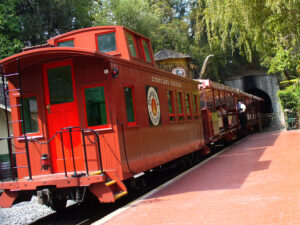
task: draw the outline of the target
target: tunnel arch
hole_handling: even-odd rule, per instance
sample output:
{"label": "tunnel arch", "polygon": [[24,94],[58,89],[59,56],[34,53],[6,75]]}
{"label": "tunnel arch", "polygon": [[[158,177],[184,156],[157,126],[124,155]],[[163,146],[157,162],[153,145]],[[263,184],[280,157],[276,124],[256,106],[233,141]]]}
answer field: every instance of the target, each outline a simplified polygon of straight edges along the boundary
{"label": "tunnel arch", "polygon": [[252,89],[248,89],[244,91],[247,92],[247,93],[255,95],[265,100],[260,104],[260,107],[263,114],[272,113],[273,113],[273,109],[272,102],[270,97],[267,93],[260,89],[256,88],[250,88]]}

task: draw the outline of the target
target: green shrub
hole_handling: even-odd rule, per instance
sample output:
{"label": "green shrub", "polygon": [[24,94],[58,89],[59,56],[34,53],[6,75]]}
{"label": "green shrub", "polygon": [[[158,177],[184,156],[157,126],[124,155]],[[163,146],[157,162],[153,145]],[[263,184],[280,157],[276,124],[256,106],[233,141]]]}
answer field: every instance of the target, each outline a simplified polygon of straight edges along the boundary
{"label": "green shrub", "polygon": [[278,91],[278,96],[282,105],[283,109],[290,109],[295,112],[296,110],[300,105],[300,86],[297,84],[293,84],[295,85],[292,85],[283,90]]}

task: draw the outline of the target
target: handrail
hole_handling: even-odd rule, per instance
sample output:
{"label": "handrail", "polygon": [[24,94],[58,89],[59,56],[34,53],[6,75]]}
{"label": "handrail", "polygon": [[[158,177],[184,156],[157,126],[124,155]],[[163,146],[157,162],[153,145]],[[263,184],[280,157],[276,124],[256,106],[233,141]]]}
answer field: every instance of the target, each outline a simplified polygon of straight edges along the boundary
{"label": "handrail", "polygon": [[[68,177],[68,173],[66,165],[65,148],[64,142],[63,139],[63,134],[65,133],[69,133],[71,151],[72,155],[73,172],[72,177],[77,177],[85,175],[83,174],[78,174],[76,170],[76,166],[74,154],[73,138],[72,134],[75,132],[81,132],[82,136],[82,142],[84,154],[84,158],[86,170],[86,176],[89,176],[88,159],[87,155],[86,142],[85,137],[87,137],[88,141],[93,144],[96,144],[97,149],[99,156],[100,170],[103,171],[102,157],[99,137],[97,132],[95,130],[91,129],[80,129],[80,127],[66,127],[62,128],[53,135],[49,140],[43,141],[38,141],[38,140],[34,138],[30,138],[25,135],[21,137],[25,137],[25,148],[29,150],[28,142],[33,142],[37,143],[41,145],[48,144],[55,139],[55,137],[59,135],[60,136],[61,144],[61,149],[63,158],[64,168],[64,173],[66,178]],[[32,178],[30,161],[29,159],[28,166],[29,180],[33,179]],[[21,138],[19,137],[9,136],[11,137],[4,137],[0,138],[0,141],[5,140],[11,140],[14,138]],[[92,133],[95,137],[95,141],[93,142],[91,141],[87,135],[89,135]],[[9,154],[12,158],[13,153]]]}

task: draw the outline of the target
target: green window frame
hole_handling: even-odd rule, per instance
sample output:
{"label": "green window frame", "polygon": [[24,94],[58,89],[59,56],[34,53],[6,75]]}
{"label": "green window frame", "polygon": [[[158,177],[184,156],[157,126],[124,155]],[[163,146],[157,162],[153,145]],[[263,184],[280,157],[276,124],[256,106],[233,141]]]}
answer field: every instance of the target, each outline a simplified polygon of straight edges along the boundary
{"label": "green window frame", "polygon": [[194,95],[193,98],[194,111],[195,119],[198,119],[199,114],[198,101],[198,96],[196,95]]}
{"label": "green window frame", "polygon": [[137,57],[137,52],[133,36],[131,33],[126,33],[128,44],[130,50],[131,56],[135,57],[136,59]]}
{"label": "green window frame", "polygon": [[61,41],[57,42],[57,46],[60,47],[74,47],[74,40],[72,39],[73,40],[69,40]]}
{"label": "green window frame", "polygon": [[148,43],[146,40],[142,40],[142,43],[144,51],[145,56],[145,60],[150,63],[152,62],[150,54],[150,51]]}
{"label": "green window frame", "polygon": [[128,125],[136,125],[136,114],[135,105],[134,92],[134,88],[131,86],[124,86],[124,93],[126,109],[127,119]]}
{"label": "green window frame", "polygon": [[[22,112],[21,108],[19,111],[21,120],[25,121],[24,122],[25,128],[25,133],[23,129],[22,123],[20,123],[21,133],[24,134],[39,133],[40,129],[39,128],[39,124],[38,111],[37,100],[36,96],[32,96],[28,97],[23,97],[22,101],[23,103],[23,110]],[[24,111],[24,118],[23,116],[23,112]]]}
{"label": "green window frame", "polygon": [[173,96],[173,92],[171,91],[167,91],[167,97],[169,112],[169,117],[170,121],[175,121],[174,104]]}
{"label": "green window frame", "polygon": [[74,102],[73,90],[72,71],[72,67],[71,65],[68,65],[59,67],[51,68],[47,69],[48,77],[49,90],[50,104],[52,105],[64,103]]}
{"label": "green window frame", "polygon": [[108,127],[108,123],[107,110],[106,103],[104,86],[90,86],[92,87],[88,87],[84,88],[84,99],[85,107],[86,119],[86,123],[88,127]]}
{"label": "green window frame", "polygon": [[177,94],[177,100],[178,112],[179,120],[183,120],[184,118],[183,104],[182,99],[182,94],[183,93],[179,92]]}
{"label": "green window frame", "polygon": [[105,53],[109,52],[113,52],[117,50],[116,40],[115,33],[116,32],[109,32],[111,33],[107,33],[99,34],[97,36],[97,45],[98,51]]}
{"label": "green window frame", "polygon": [[185,96],[186,106],[187,113],[187,117],[190,121],[192,119],[191,110],[191,109],[190,94],[186,94]]}

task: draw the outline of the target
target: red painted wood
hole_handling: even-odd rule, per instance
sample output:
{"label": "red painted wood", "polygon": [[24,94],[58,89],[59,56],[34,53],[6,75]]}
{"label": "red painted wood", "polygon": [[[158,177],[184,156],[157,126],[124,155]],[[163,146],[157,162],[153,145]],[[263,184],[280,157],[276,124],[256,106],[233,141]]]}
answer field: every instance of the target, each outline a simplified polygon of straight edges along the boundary
{"label": "red painted wood", "polygon": [[[50,111],[46,110],[47,122],[48,134],[50,138],[56,135],[53,141],[49,142],[51,157],[51,163],[52,171],[56,173],[59,172],[64,172],[64,166],[63,151],[61,145],[61,136],[56,132],[61,131],[61,128],[68,127],[79,127],[79,122],[76,97],[76,92],[74,79],[74,75],[73,64],[71,60],[67,60],[65,61],[60,61],[43,65],[44,90],[45,102],[46,106],[50,106]],[[60,67],[70,65],[71,65],[72,77],[74,101],[72,102],[57,104],[51,104],[49,95],[48,74],[48,69]],[[73,146],[73,150],[75,161],[75,167],[77,171],[83,170],[83,154],[81,145],[81,141],[80,132],[73,132],[72,135]],[[74,171],[74,167],[73,160],[71,144],[69,133],[63,133],[64,152],[65,156],[66,167],[67,171]]]}

